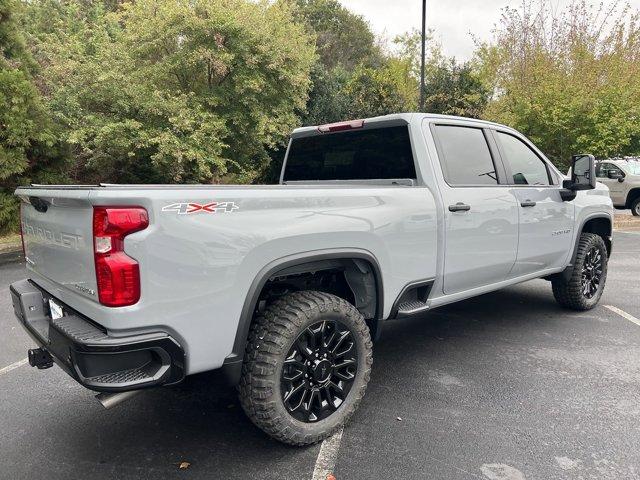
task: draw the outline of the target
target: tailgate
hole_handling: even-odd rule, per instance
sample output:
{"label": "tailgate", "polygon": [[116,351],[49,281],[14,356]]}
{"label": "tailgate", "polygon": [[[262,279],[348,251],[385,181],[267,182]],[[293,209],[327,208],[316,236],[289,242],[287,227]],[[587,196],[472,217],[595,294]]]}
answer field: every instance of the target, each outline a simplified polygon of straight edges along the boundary
{"label": "tailgate", "polygon": [[55,283],[68,288],[86,297],[96,300],[96,281],[93,248],[93,210],[89,200],[90,189],[58,188],[54,189],[22,188],[15,193],[21,197],[21,218],[27,268],[45,277]]}

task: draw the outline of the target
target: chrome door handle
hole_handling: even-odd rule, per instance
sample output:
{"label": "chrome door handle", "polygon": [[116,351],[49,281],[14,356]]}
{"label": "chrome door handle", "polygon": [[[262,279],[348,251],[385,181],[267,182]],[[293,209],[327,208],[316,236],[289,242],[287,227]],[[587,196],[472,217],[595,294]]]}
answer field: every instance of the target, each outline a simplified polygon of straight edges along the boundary
{"label": "chrome door handle", "polygon": [[469,211],[471,207],[461,202],[459,202],[454,205],[451,205],[448,207],[449,211],[453,212],[464,211]]}
{"label": "chrome door handle", "polygon": [[524,200],[526,201],[521,202],[521,206],[524,207],[532,207],[536,205],[537,203],[534,201],[528,200]]}

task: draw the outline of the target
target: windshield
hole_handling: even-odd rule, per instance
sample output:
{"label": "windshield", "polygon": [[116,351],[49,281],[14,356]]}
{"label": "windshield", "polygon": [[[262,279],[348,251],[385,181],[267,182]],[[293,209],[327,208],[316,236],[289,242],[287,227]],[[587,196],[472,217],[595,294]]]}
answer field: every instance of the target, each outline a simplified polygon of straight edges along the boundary
{"label": "windshield", "polygon": [[640,161],[636,161],[632,162],[627,162],[624,166],[624,167],[627,171],[633,175],[640,175]]}

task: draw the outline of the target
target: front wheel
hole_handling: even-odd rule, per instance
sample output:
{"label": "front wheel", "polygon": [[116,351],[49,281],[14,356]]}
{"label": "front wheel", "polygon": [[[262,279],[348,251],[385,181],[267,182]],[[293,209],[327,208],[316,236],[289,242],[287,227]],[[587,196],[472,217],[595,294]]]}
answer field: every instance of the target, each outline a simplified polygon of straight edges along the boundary
{"label": "front wheel", "polygon": [[597,305],[603,292],[607,275],[608,252],[602,237],[591,233],[582,233],[579,242],[575,261],[571,275],[568,280],[560,276],[552,281],[553,294],[557,302],[564,307],[581,311],[592,309]]}
{"label": "front wheel", "polygon": [[632,202],[631,207],[631,211],[634,216],[640,216],[640,197],[638,197]]}
{"label": "front wheel", "polygon": [[372,344],[368,328],[363,317],[355,307],[343,299],[323,292],[306,291],[285,295],[271,305],[255,320],[250,332],[239,388],[239,397],[244,410],[253,423],[277,440],[293,445],[307,445],[321,441],[345,423],[357,408],[364,394],[369,379],[372,362]]}

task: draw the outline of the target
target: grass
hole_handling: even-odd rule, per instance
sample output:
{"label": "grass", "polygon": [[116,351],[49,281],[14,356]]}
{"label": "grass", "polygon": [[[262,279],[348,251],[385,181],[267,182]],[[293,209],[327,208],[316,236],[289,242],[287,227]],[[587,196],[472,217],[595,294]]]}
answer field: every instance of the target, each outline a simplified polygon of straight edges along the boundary
{"label": "grass", "polygon": [[0,253],[12,252],[23,249],[22,248],[20,234],[16,233],[17,234],[9,234],[0,236]]}

